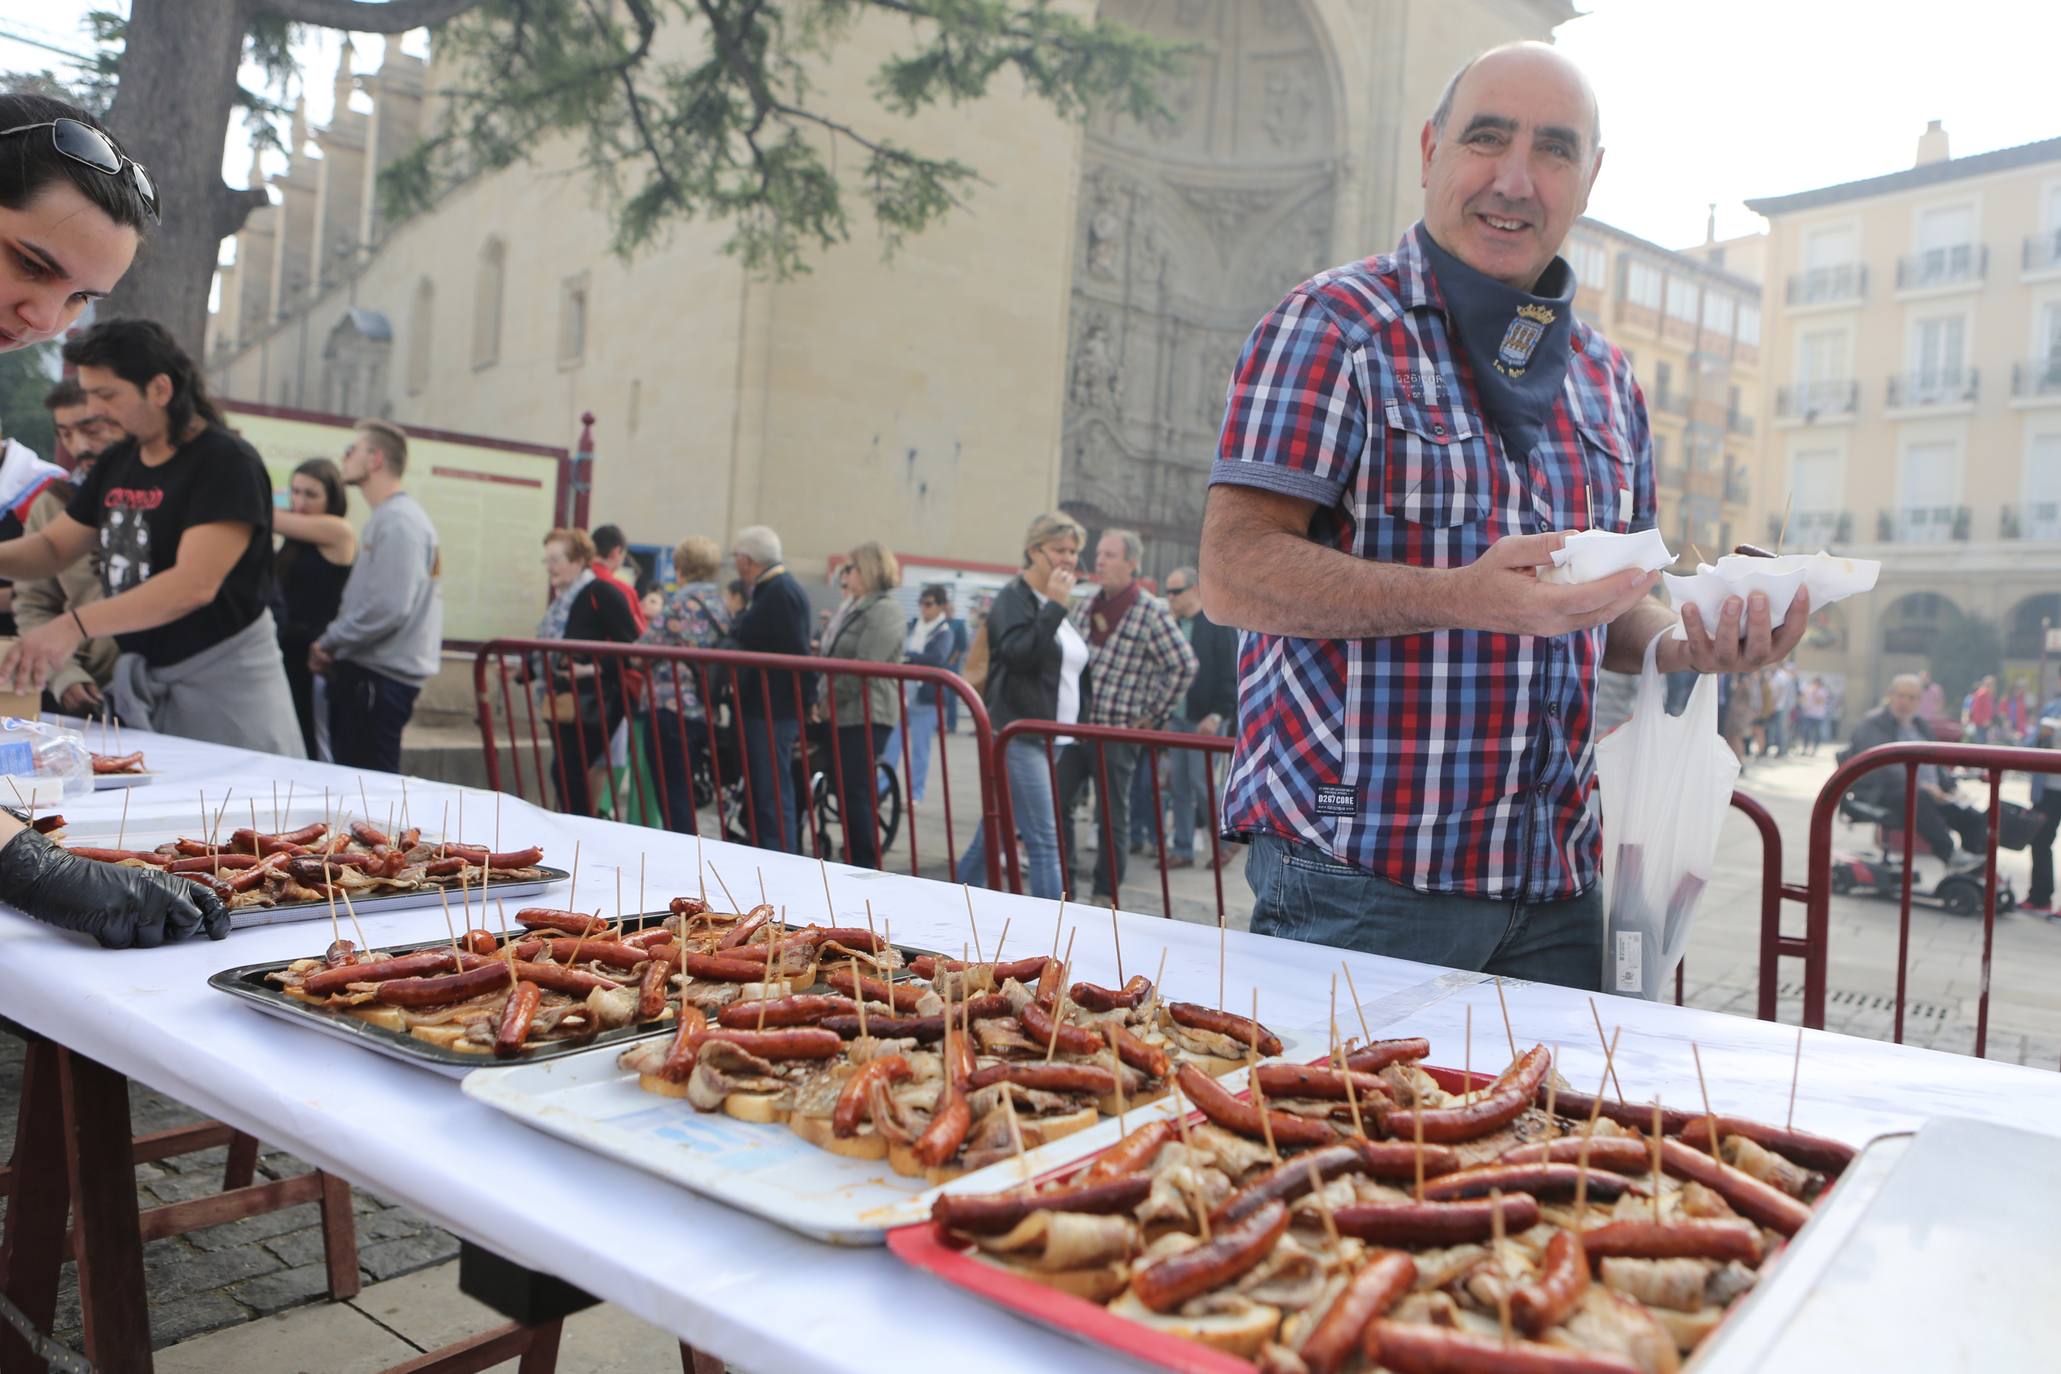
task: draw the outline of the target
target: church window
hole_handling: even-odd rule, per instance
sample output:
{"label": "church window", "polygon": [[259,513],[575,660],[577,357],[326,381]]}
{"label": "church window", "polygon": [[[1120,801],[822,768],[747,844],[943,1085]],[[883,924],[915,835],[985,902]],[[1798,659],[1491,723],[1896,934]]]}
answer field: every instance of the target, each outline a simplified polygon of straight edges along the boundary
{"label": "church window", "polygon": [[502,323],[506,249],[502,239],[490,238],[482,249],[479,261],[474,309],[473,363],[476,368],[491,366],[498,361]]}
{"label": "church window", "polygon": [[431,365],[433,337],[432,331],[435,293],[433,283],[426,277],[418,281],[409,319],[409,336],[406,370],[407,391],[409,395],[421,395],[427,388]]}
{"label": "church window", "polygon": [[576,365],[583,359],[587,332],[589,278],[586,272],[561,280],[558,339],[558,354],[560,365]]}

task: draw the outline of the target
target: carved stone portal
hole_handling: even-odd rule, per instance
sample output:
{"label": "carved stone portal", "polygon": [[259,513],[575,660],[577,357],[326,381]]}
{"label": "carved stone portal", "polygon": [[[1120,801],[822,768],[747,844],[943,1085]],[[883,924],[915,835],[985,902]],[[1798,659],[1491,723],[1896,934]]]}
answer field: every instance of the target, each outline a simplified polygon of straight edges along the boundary
{"label": "carved stone portal", "polygon": [[1209,465],[1213,458],[1231,369],[1251,328],[1291,287],[1334,261],[1333,232],[1341,162],[1333,68],[1305,0],[1103,0],[1101,16],[1196,47],[1196,54],[1168,84],[1165,113],[1145,124],[1106,115],[1088,130],[1072,297],[1060,503],[1095,531],[1112,525],[1133,525],[1145,535],[1147,575],[1159,576],[1196,556]]}

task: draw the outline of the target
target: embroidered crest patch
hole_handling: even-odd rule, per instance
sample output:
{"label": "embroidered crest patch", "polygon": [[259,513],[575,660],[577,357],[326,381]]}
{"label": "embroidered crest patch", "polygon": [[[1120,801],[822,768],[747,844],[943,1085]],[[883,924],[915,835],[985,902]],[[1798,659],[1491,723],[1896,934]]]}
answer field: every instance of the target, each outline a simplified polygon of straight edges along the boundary
{"label": "embroidered crest patch", "polygon": [[1556,320],[1555,312],[1544,306],[1528,303],[1518,309],[1498,348],[1495,363],[1499,371],[1512,378],[1523,376],[1539,343],[1544,336],[1545,328]]}

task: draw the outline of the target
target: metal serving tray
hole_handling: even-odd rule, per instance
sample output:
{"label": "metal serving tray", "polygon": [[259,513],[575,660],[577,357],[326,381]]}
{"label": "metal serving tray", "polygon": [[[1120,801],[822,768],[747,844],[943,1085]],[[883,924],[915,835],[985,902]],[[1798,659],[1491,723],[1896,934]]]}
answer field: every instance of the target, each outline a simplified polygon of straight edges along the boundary
{"label": "metal serving tray", "polygon": [[[251,905],[231,912],[231,929],[328,919],[331,904],[324,899],[306,902],[290,902],[268,907]],[[352,896],[350,906],[359,913],[374,913],[434,904],[448,897],[461,894],[458,887],[427,886],[419,890],[382,893],[367,897]],[[534,896],[570,879],[567,871],[539,864],[540,877],[491,884],[487,890],[494,899]],[[335,907],[340,919],[345,919],[344,904],[339,900]],[[470,890],[476,898],[479,890],[475,885]]]}
{"label": "metal serving tray", "polygon": [[[209,978],[209,986],[246,1002],[255,1009],[288,1022],[358,1045],[375,1053],[458,1079],[475,1069],[501,1067],[490,1052],[467,1052],[435,1045],[404,1032],[387,1029],[341,1012],[318,1007],[288,996],[265,977],[293,961],[272,960],[223,970]],[[654,1034],[669,1033],[673,1023],[628,1026],[601,1033],[591,1039],[547,1042],[529,1048],[514,1067],[557,1059],[590,1051],[611,1051],[607,1062],[613,1066],[613,1051],[631,1041]],[[671,913],[661,910],[625,917],[622,923],[630,933],[664,921]],[[448,939],[385,947],[384,953],[395,955],[450,947]],[[898,945],[906,960],[931,951]],[[513,883],[508,889],[493,887],[494,895],[524,890]],[[352,899],[360,910],[370,909],[371,903]]]}

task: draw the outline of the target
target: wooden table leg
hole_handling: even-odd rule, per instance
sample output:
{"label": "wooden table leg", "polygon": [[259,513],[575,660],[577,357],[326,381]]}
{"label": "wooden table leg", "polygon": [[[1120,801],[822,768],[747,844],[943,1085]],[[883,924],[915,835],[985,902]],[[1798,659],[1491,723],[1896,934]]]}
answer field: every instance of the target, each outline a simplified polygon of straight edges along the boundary
{"label": "wooden table leg", "polygon": [[[58,1046],[32,1034],[27,1041],[15,1144],[8,1186],[4,1237],[0,1237],[0,1290],[39,1330],[48,1333],[54,1320],[71,1201],[64,1147],[64,1114]],[[0,1322],[0,1374],[40,1374],[46,1367],[11,1326]]]}
{"label": "wooden table leg", "polygon": [[725,1362],[719,1358],[697,1350],[685,1341],[680,1341],[680,1351],[683,1374],[725,1374],[726,1368]]}
{"label": "wooden table leg", "polygon": [[253,1182],[259,1142],[255,1137],[238,1132],[233,1134],[229,1143],[224,1173],[223,1192],[249,1186]]}
{"label": "wooden table leg", "polygon": [[127,1080],[120,1074],[67,1049],[60,1049],[64,1145],[76,1211],[77,1270],[86,1356],[100,1374],[148,1374],[153,1368],[134,1167]]}
{"label": "wooden table leg", "polygon": [[340,1301],[356,1296],[360,1290],[358,1252],[350,1186],[346,1181],[326,1172],[318,1171],[322,1187],[320,1208],[328,1281],[328,1290],[332,1300]]}
{"label": "wooden table leg", "polygon": [[518,1363],[518,1374],[555,1374],[557,1357],[562,1331],[562,1321],[553,1321],[533,1329],[530,1342]]}

